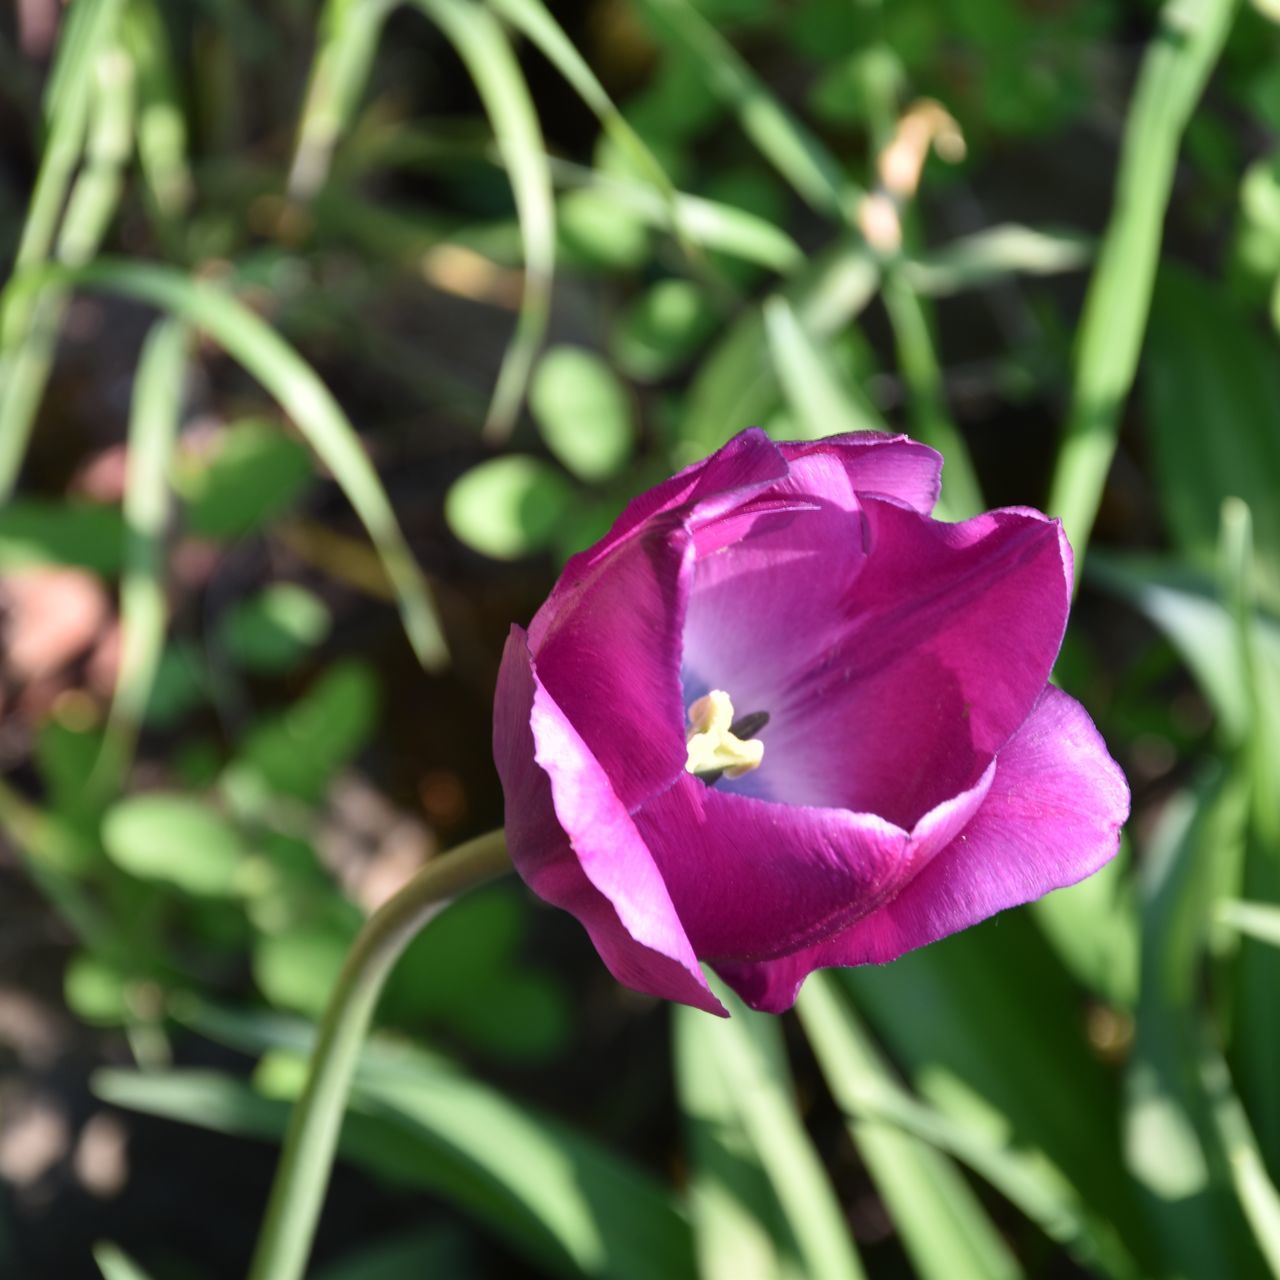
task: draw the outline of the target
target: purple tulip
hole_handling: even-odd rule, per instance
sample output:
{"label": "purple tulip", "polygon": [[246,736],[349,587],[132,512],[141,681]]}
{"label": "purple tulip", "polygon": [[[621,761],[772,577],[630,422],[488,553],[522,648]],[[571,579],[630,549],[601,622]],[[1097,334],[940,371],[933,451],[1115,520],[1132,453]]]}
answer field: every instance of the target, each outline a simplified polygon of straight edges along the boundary
{"label": "purple tulip", "polygon": [[632,501],[603,541],[572,559],[527,631],[513,626],[502,661],[495,707],[495,754],[506,797],[506,833],[514,865],[536,894],[576,914],[616,979],[637,990],[723,1013],[699,966],[705,960],[754,1008],[781,1012],[793,1003],[803,979],[816,967],[881,963],[1091,874],[1114,855],[1130,803],[1126,782],[1083,707],[1047,682],[1065,630],[1071,590],[1071,553],[1059,523],[1027,508],[1000,509],[954,525],[931,519],[942,471],[939,454],[906,438],[863,434],[781,445],[752,429],[703,461]]}

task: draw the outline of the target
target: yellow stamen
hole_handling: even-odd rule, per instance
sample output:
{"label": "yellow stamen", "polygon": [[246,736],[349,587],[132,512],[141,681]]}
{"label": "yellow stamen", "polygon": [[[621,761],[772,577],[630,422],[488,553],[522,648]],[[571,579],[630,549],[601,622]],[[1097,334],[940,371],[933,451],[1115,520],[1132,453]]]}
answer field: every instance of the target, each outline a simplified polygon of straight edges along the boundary
{"label": "yellow stamen", "polygon": [[687,736],[688,756],[686,766],[688,772],[698,775],[723,773],[728,778],[737,778],[759,767],[763,759],[764,743],[758,739],[740,739],[731,732],[734,716],[733,704],[728,694],[721,690],[713,690],[690,705],[688,713],[689,725]]}

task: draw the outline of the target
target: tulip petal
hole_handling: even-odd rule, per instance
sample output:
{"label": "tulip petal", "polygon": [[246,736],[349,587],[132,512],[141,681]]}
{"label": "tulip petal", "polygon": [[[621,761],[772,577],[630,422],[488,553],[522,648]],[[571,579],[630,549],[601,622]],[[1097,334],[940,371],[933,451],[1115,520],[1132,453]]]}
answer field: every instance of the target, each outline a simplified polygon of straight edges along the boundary
{"label": "tulip petal", "polygon": [[540,679],[605,771],[624,807],[632,808],[657,791],[664,789],[686,764],[685,705],[680,676],[680,633],[693,562],[693,540],[681,526],[651,529],[621,544],[585,572],[569,590],[558,590],[539,613],[529,636]]}
{"label": "tulip petal", "polygon": [[777,446],[789,464],[792,477],[801,481],[801,489],[834,499],[835,486],[819,472],[810,470],[815,463],[833,465],[843,471],[852,492],[891,497],[928,516],[940,495],[943,458],[936,450],[904,437],[872,432],[862,432],[832,436],[813,442],[782,443]]}
{"label": "tulip petal", "polygon": [[495,706],[494,752],[506,799],[506,833],[514,866],[535,894],[577,916],[609,969],[620,982],[634,989],[723,1015],[724,1009],[709,989],[655,863],[602,767],[539,680],[523,630],[513,627],[502,659]]}
{"label": "tulip petal", "polygon": [[927,814],[910,834],[873,814],[780,804],[727,793],[689,776],[634,814],[635,822],[652,853],[685,930],[697,954],[711,962],[765,960],[817,944],[843,931],[893,897],[904,883],[950,843],[978,811],[995,774],[994,764],[970,789]]}
{"label": "tulip petal", "polygon": [[988,794],[966,827],[887,903],[858,921],[839,936],[776,961],[750,965],[716,965],[723,978],[753,1007],[778,1013],[791,1006],[807,973],[822,967],[882,963],[1090,875],[1114,856],[1129,809],[1129,788],[1087,713],[1073,698],[1048,686],[1025,723],[1000,751]]}
{"label": "tulip petal", "polygon": [[[1070,587],[1069,553],[1057,522],[1024,510],[997,511],[956,525],[933,521],[897,503],[864,496],[865,548],[842,545],[833,555],[821,522],[806,516],[780,532],[761,533],[718,559],[697,564],[684,636],[686,693],[690,693],[690,670],[732,695],[736,709],[769,711],[763,766],[723,789],[784,802],[876,813],[905,829],[946,798],[972,786],[997,750],[1025,718],[1047,680],[1065,627]],[[789,544],[814,536],[808,561],[797,561]]]}

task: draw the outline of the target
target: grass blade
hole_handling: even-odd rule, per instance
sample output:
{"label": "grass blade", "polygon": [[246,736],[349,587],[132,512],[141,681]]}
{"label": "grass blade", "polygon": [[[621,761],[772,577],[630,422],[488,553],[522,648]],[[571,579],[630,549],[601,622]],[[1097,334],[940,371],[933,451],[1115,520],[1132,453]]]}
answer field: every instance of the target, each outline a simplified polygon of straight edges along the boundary
{"label": "grass blade", "polygon": [[875,408],[859,391],[844,384],[826,356],[800,324],[793,309],[783,296],[775,296],[766,301],[764,308],[765,329],[775,370],[800,429],[807,438],[816,439],[830,434],[866,430],[886,430],[886,425]]}
{"label": "grass blade", "polygon": [[113,1244],[103,1243],[94,1247],[93,1255],[104,1280],[148,1280],[147,1274],[121,1250]]}
{"label": "grass blade", "polygon": [[1280,947],[1280,907],[1267,904],[1237,900],[1225,900],[1218,903],[1215,917],[1218,922],[1236,931],[1276,947]]}
{"label": "grass blade", "polygon": [[654,20],[664,36],[694,58],[702,68],[715,92],[734,110],[743,129],[759,151],[813,208],[844,221],[856,207],[858,193],[846,178],[834,156],[769,91],[724,37],[686,0],[643,0],[642,7]]}
{"label": "grass blade", "polygon": [[1134,381],[1153,290],[1166,210],[1169,202],[1181,138],[1226,39],[1238,5],[1237,0],[1165,0],[1158,31],[1144,56],[1124,134],[1112,211],[1093,272],[1080,325],[1072,398],[1048,503],[1049,513],[1060,515],[1075,553],[1078,576],[1115,449],[1121,409]]}
{"label": "grass blade", "polygon": [[[28,276],[47,263],[57,241],[58,256],[65,262],[82,262],[95,251],[112,213],[130,128],[131,104],[129,59],[114,43],[121,0],[80,0],[67,16],[45,103],[49,130],[31,202],[15,257],[13,273],[0,300],[0,503],[9,498],[15,486],[48,375],[65,301],[56,291],[31,287]],[[86,141],[92,156],[64,216],[62,211]],[[90,107],[96,102],[99,112],[90,128]]]}
{"label": "grass blade", "polygon": [[768,1178],[808,1280],[860,1280],[864,1272],[831,1184],[798,1114],[778,1019],[750,1011],[719,983],[716,990],[732,1016],[702,1029],[704,1051],[713,1054],[758,1162]]}
{"label": "grass blade", "polygon": [[694,1010],[680,1005],[672,1009],[675,1076],[691,1167],[688,1190],[699,1272],[701,1280],[737,1280],[744,1276],[767,1280],[800,1273],[795,1248],[779,1216],[767,1177],[745,1129],[717,1057],[718,1038],[711,1020]]}
{"label": "grass blade", "polygon": [[326,181],[336,140],[349,124],[370,73],[385,21],[396,0],[328,0],[319,21],[318,45],[308,83],[287,184],[289,197],[303,201],[310,199]]}
{"label": "grass blade", "polygon": [[167,623],[165,580],[164,538],[170,500],[168,474],[180,420],[188,336],[180,321],[158,321],[146,339],[136,374],[129,431],[124,513],[127,526],[125,567],[121,587],[121,648],[120,665],[99,763],[113,780],[122,777],[129,765],[140,724],[147,707],[163,647]]}
{"label": "grass blade", "polygon": [[191,327],[205,331],[273,395],[338,482],[367,529],[394,588],[408,637],[420,661],[430,670],[440,669],[448,660],[444,637],[424,578],[402,534],[387,495],[349,419],[316,373],[278,333],[230,294],[212,283],[193,280],[176,270],[160,265],[101,260],[76,272],[58,273],[63,283],[110,290],[145,301],[177,316]]}
{"label": "grass blade", "polygon": [[989,287],[1012,274],[1051,275],[1075,271],[1088,264],[1093,246],[1084,238],[1073,233],[1052,232],[1012,223],[989,227],[913,257],[903,263],[902,270],[909,284],[921,295],[938,297],[951,295],[970,289]]}
{"label": "grass blade", "polygon": [[808,979],[797,1004],[797,1012],[835,1100],[847,1117],[849,1132],[888,1207],[905,1248],[921,1280],[994,1280],[1023,1274],[973,1192],[949,1160],[929,1146],[888,1123],[866,1115],[860,1100],[868,1092],[892,1093],[900,1089],[828,974],[814,974]]}
{"label": "grass blade", "polygon": [[552,185],[536,109],[507,37],[491,13],[466,0],[415,0],[419,7],[441,27],[468,69],[489,116],[510,177],[517,208],[525,259],[524,292],[514,335],[504,357],[486,419],[485,436],[490,442],[505,439],[514,425],[548,321],[555,259],[555,218]]}

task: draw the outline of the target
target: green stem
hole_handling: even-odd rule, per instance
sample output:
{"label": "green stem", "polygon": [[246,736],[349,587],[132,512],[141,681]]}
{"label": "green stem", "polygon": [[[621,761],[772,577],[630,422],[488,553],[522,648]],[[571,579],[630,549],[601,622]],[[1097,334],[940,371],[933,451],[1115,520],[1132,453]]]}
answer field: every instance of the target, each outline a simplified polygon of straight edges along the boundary
{"label": "green stem", "polygon": [[319,1027],[304,1089],[293,1110],[248,1280],[301,1280],[321,1209],[357,1058],[386,979],[410,940],[455,897],[511,869],[502,831],[479,836],[427,865],[369,919],[351,948]]}

